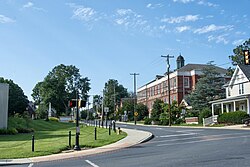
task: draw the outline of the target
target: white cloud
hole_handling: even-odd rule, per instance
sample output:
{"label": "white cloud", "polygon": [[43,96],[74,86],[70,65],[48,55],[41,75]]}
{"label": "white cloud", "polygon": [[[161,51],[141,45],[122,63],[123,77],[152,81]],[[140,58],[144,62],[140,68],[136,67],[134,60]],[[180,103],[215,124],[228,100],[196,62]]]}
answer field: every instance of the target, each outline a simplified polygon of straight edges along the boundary
{"label": "white cloud", "polygon": [[135,27],[140,28],[144,28],[141,26],[145,26],[147,23],[147,22],[143,17],[132,10],[130,9],[117,9],[116,14],[117,19],[116,17],[115,22],[115,23],[119,25],[123,25],[127,27],[127,28],[130,27],[137,28]]}
{"label": "white cloud", "polygon": [[173,24],[171,23],[177,23],[188,22],[192,22],[196,21],[200,19],[199,16],[200,15],[185,15],[187,16],[183,16],[175,17],[165,18],[161,19],[161,22],[165,22]]}
{"label": "white cloud", "polygon": [[0,23],[12,23],[16,21],[12,19],[3,15],[0,15]]}
{"label": "white cloud", "polygon": [[243,39],[238,39],[240,40],[236,40],[231,43],[236,46],[243,44],[242,43],[246,40]]}
{"label": "white cloud", "polygon": [[35,5],[31,2],[29,2],[25,4],[24,3],[23,8],[30,8],[34,6]]}
{"label": "white cloud", "polygon": [[193,2],[195,0],[173,0],[173,2],[178,2],[186,4],[187,3]]}
{"label": "white cloud", "polygon": [[146,7],[150,9],[154,9],[163,7],[164,5],[159,3],[157,4],[153,4],[149,3]]}
{"label": "white cloud", "polygon": [[96,14],[95,10],[91,8],[87,7],[85,7],[81,6],[73,10],[73,14],[72,18],[73,18],[85,21],[90,21],[95,19],[94,15]]}
{"label": "white cloud", "polygon": [[206,33],[220,30],[227,31],[232,30],[233,28],[233,26],[232,25],[222,26],[217,26],[213,24],[209,25],[208,25],[201,28],[199,28],[195,30],[194,29],[194,33],[202,34]]}
{"label": "white cloud", "polygon": [[205,0],[200,0],[200,2],[199,0],[197,4],[205,6],[213,7],[217,7],[218,5],[213,3],[204,1]]}
{"label": "white cloud", "polygon": [[212,35],[208,36],[208,40],[209,42],[216,41],[214,42],[218,43],[228,44],[229,41],[224,37],[229,36],[226,34],[224,35],[214,36]]}
{"label": "white cloud", "polygon": [[38,7],[35,6],[34,3],[30,2],[28,2],[22,6],[21,10],[30,9],[37,10],[35,11],[47,12],[45,9]]}
{"label": "white cloud", "polygon": [[182,26],[180,27],[176,27],[176,30],[181,33],[182,32],[192,29],[191,28],[190,26]]}

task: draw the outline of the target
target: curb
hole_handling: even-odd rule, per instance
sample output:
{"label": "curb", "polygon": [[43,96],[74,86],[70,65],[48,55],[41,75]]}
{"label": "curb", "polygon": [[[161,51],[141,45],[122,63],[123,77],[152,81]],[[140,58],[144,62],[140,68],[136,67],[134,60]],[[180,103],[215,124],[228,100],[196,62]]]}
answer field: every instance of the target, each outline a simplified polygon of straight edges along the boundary
{"label": "curb", "polygon": [[0,159],[0,166],[17,165],[31,164],[32,163],[45,162],[58,160],[74,158],[81,157],[98,154],[100,153],[104,153],[121,149],[126,148],[128,148],[138,144],[147,142],[148,141],[153,138],[153,134],[151,132],[139,130],[131,129],[127,129],[123,128],[123,132],[124,130],[128,135],[124,139],[120,140],[115,143],[108,145],[91,149],[84,150],[80,151],[76,151],[68,153],[62,153],[49,155],[45,156],[28,158],[22,159]]}
{"label": "curb", "polygon": [[[235,126],[235,125],[230,126],[218,127],[212,127],[196,126],[171,126],[155,125],[150,125],[138,124],[135,126],[151,127],[166,127],[181,128],[192,128],[196,129],[194,128],[201,129],[224,129],[228,130],[226,129],[231,130],[250,130],[250,127],[245,127],[244,124],[240,124]],[[125,125],[134,125],[133,123],[119,122],[117,122],[117,123]]]}

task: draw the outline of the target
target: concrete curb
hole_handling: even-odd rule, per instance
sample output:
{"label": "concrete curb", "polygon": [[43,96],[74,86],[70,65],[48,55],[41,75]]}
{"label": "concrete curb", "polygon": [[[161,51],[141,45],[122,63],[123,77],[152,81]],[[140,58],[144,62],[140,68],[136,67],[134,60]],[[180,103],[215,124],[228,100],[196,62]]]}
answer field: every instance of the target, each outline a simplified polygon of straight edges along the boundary
{"label": "concrete curb", "polygon": [[67,159],[79,157],[83,157],[85,156],[97,154],[104,153],[121,149],[130,147],[147,141],[151,139],[152,139],[153,135],[152,133],[145,131],[138,130],[132,129],[125,129],[123,128],[122,130],[127,133],[127,137],[115,143],[108,145],[96,148],[85,150],[77,151],[66,153],[62,153],[45,156],[28,158],[22,159],[12,159],[0,160],[0,166],[15,165],[20,165],[33,163],[51,161]]}
{"label": "concrete curb", "polygon": [[[170,127],[177,128],[190,128],[205,129],[223,129],[238,130],[250,130],[250,129],[249,125],[248,127],[244,126],[244,124],[238,124],[240,125],[235,125],[220,127],[212,127],[196,126],[172,126]],[[156,125],[151,125],[137,124],[137,126],[152,127],[168,127],[170,126]],[[134,123],[121,122],[117,122],[117,123],[127,125],[134,125]]]}

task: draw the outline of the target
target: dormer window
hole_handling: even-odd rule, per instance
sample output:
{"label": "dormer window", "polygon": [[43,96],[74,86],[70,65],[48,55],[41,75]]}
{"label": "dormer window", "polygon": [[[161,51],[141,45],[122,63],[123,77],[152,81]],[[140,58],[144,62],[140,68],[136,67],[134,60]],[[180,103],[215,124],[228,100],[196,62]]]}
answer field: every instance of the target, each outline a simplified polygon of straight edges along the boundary
{"label": "dormer window", "polygon": [[231,96],[231,92],[229,86],[228,89],[228,96]]}

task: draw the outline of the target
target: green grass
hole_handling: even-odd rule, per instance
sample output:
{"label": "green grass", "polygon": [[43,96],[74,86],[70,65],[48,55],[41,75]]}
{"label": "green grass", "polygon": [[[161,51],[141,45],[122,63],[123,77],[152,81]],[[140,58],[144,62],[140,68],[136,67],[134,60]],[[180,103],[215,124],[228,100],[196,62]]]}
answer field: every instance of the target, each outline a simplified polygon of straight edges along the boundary
{"label": "green grass", "polygon": [[[29,122],[29,126],[33,128],[36,132],[27,134],[7,135],[0,135],[0,159],[26,158],[31,157],[47,155],[58,153],[68,149],[68,135],[70,130],[72,133],[72,146],[75,142],[75,124],[71,123],[63,123],[51,121],[36,120]],[[108,133],[108,129],[101,128],[97,128],[97,140],[94,140],[94,127],[87,127],[81,125],[80,139],[79,143],[80,143],[81,148],[99,147],[105,145],[115,142],[125,137],[127,133],[122,133],[120,136],[112,132],[110,137]],[[35,137],[35,152],[31,152],[31,140],[33,134]]]}

